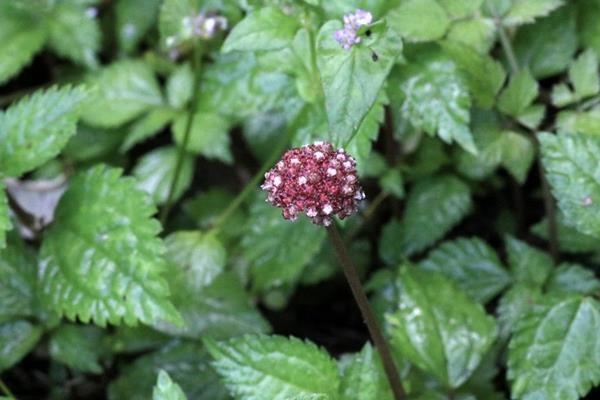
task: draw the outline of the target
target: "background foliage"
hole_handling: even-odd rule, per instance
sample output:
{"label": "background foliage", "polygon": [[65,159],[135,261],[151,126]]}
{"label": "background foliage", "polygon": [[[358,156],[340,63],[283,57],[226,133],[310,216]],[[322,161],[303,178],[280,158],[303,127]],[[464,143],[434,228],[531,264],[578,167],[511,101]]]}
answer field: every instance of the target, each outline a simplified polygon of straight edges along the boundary
{"label": "background foliage", "polygon": [[[326,139],[354,154],[368,199],[358,214],[342,224],[344,238],[358,264],[401,371],[402,382],[410,399],[595,399],[594,386],[600,383],[600,168],[600,0],[17,0],[0,2],[0,371],[0,389],[7,398],[207,399],[392,400],[382,368],[339,273],[324,230],[303,219],[290,224],[257,193],[262,176],[286,148]],[[333,39],[344,15],[359,8],[372,12],[375,23],[360,30],[361,42],[346,51]]]}

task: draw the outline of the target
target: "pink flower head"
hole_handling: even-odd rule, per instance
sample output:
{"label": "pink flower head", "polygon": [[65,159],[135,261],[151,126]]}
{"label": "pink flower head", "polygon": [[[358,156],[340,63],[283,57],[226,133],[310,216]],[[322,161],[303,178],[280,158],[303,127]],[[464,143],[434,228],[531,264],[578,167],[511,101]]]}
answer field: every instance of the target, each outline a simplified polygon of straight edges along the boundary
{"label": "pink flower head", "polygon": [[360,27],[371,24],[373,19],[372,13],[364,10],[358,9],[354,13],[346,14],[343,18],[344,28],[334,32],[334,38],[345,50],[349,50],[354,45],[360,43],[361,40],[357,33]]}
{"label": "pink flower head", "polygon": [[267,192],[267,201],[275,206],[282,208],[283,217],[288,220],[295,220],[300,213],[305,213],[315,224],[329,226],[335,214],[342,219],[356,212],[359,202],[365,198],[357,177],[355,160],[342,149],[335,150],[330,143],[321,142],[292,149],[286,152],[276,166],[265,174],[265,181],[261,188]]}

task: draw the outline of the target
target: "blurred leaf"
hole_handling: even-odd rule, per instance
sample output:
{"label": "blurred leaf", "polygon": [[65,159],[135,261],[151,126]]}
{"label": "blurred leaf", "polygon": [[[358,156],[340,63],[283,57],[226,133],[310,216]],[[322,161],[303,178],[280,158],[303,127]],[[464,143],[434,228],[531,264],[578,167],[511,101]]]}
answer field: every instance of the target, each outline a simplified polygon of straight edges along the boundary
{"label": "blurred leaf", "polygon": [[477,367],[495,339],[497,330],[494,318],[487,315],[481,305],[472,301],[449,280],[437,272],[426,271],[410,266],[403,266],[399,275],[400,295],[397,311],[386,315],[393,347],[418,367],[433,375],[451,388],[457,388],[465,382]]}
{"label": "blurred leaf", "polygon": [[[199,228],[208,230],[213,227],[235,197],[232,193],[221,188],[215,188],[201,193],[187,201],[183,205],[183,210],[196,224]],[[244,232],[245,219],[245,215],[244,211],[238,208],[228,217],[229,223],[222,225],[219,230],[219,236],[227,240],[237,237]]]}
{"label": "blurred leaf", "polygon": [[135,353],[146,352],[150,350],[155,350],[165,344],[171,338],[159,332],[143,325],[133,327],[123,325],[115,327],[115,332],[106,340],[111,351],[115,353]]}
{"label": "blurred leaf", "polygon": [[160,370],[157,381],[153,391],[153,400],[186,400],[187,398],[182,390],[178,384],[172,381],[170,377],[166,371]]}
{"label": "blurred leaf", "polygon": [[557,106],[561,107],[573,103],[577,102],[587,97],[595,95],[600,91],[600,79],[598,75],[598,58],[593,50],[587,50],[579,56],[576,60],[572,61],[568,72],[570,80],[573,86],[573,92],[565,83],[561,83],[554,86],[552,92],[552,103]]}
{"label": "blurred leaf", "polygon": [[562,263],[555,269],[553,271],[547,283],[546,288],[546,292],[560,292],[574,294],[587,294],[591,295],[600,292],[600,280],[597,279],[593,271],[578,264],[566,263]]}
{"label": "blurred leaf", "polygon": [[577,48],[576,23],[574,8],[567,5],[554,12],[547,17],[541,18],[533,24],[525,26],[519,29],[514,39],[514,49],[519,65],[529,69],[535,78],[539,79],[548,77],[562,72],[569,64]]}
{"label": "blurred leaf", "polygon": [[599,57],[600,55],[600,26],[597,22],[600,17],[600,2],[596,0],[591,1],[585,0],[579,0],[575,2],[578,12],[578,32],[580,41],[583,47],[589,47],[593,49]]}
{"label": "blurred leaf", "polygon": [[8,247],[0,251],[0,323],[19,317],[26,317],[34,315],[37,266],[36,254],[32,251],[19,239],[10,240],[9,236]]}
{"label": "blurred leaf", "polygon": [[106,157],[114,156],[123,137],[118,133],[112,130],[87,126],[88,125],[78,125],[76,134],[70,138],[62,153],[65,158],[72,160],[81,162],[90,161],[97,161]]}
{"label": "blurred leaf", "polygon": [[463,43],[482,54],[487,54],[490,49],[493,45],[495,38],[495,25],[492,19],[480,17],[476,17],[470,19],[460,20],[453,23],[447,35],[447,39],[450,41],[454,41]]}
{"label": "blurred leaf", "polygon": [[143,7],[139,7],[139,1],[135,0],[118,0],[115,6],[117,40],[119,44],[119,48],[128,53],[134,51],[139,42],[142,41],[147,32],[150,30],[156,21],[161,0],[146,0]]}
{"label": "blurred leaf", "polygon": [[250,215],[241,244],[244,256],[250,265],[254,288],[259,291],[286,284],[294,283],[299,279],[303,269],[319,250],[325,238],[325,230],[312,224],[307,218],[302,217],[295,221],[287,221],[283,219],[280,210],[264,202],[261,194],[255,200],[250,209]]}
{"label": "blurred leaf", "polygon": [[144,141],[164,130],[165,128],[177,115],[176,111],[166,107],[162,107],[160,108],[152,109],[144,116],[132,124],[127,135],[124,140],[119,150],[124,153],[139,143]]}
{"label": "blurred leaf", "polygon": [[108,386],[108,400],[147,400],[152,397],[152,388],[161,369],[168,373],[181,388],[189,399],[202,400],[226,400],[230,399],[224,387],[219,381],[218,377],[209,365],[210,357],[200,344],[192,342],[181,342],[175,341],[157,351],[140,357],[131,364],[123,368],[118,378]]}
{"label": "blurred leaf", "polygon": [[163,100],[158,83],[152,71],[147,64],[138,60],[125,60],[115,62],[89,77],[88,82],[95,89],[95,96],[87,103],[82,118],[88,123],[95,126],[110,127],[118,126],[130,121],[146,111],[162,105]]}
{"label": "blurred leaf", "polygon": [[400,3],[400,5],[389,13],[388,20],[392,28],[408,40],[413,41],[428,41],[441,38],[446,32],[450,24],[450,20],[444,8],[435,0],[407,0]]}
{"label": "blurred leaf", "polygon": [[563,0],[512,0],[510,9],[508,11],[502,18],[503,24],[508,26],[524,24],[533,22],[537,18],[546,16],[554,10],[563,5]]}
{"label": "blurred leaf", "polygon": [[12,228],[12,224],[10,220],[8,200],[6,195],[4,183],[0,181],[0,251],[4,248],[6,244],[6,232]]}
{"label": "blurred leaf", "polygon": [[166,87],[168,103],[174,108],[179,109],[183,108],[191,99],[194,91],[194,74],[188,62],[178,67],[169,77],[166,84]]}
{"label": "blurred leaf", "polygon": [[335,31],[341,28],[341,21],[329,21],[320,29],[317,39],[317,63],[325,96],[325,102],[330,133],[332,143],[336,146],[345,146],[357,132],[363,120],[376,101],[379,93],[389,72],[402,50],[402,43],[398,35],[390,27],[382,26],[377,29],[373,28],[373,33],[359,44],[345,51],[333,36]]}
{"label": "blurred leaf", "polygon": [[48,44],[56,53],[88,68],[94,68],[98,65],[97,54],[100,48],[101,34],[99,24],[95,17],[88,16],[85,4],[77,4],[74,2],[64,1],[57,3],[52,11],[52,15],[48,19],[48,31],[49,37]]}
{"label": "blurred leaf", "polygon": [[484,0],[438,0],[438,3],[445,9],[449,16],[455,19],[463,18],[477,12]]}
{"label": "blurred leaf", "polygon": [[403,199],[405,194],[404,187],[404,181],[399,168],[394,168],[388,170],[383,174],[379,180],[380,185],[382,190],[386,192],[399,199]]}
{"label": "blurred leaf", "polygon": [[160,8],[159,15],[159,28],[161,43],[164,47],[169,48],[178,45],[182,40],[187,39],[186,34],[186,22],[197,14],[197,1],[181,0],[164,0]]}
{"label": "blurred leaf", "polygon": [[[234,160],[230,150],[229,125],[229,121],[215,113],[196,112],[193,116],[190,129],[190,137],[186,150],[195,154],[200,154],[208,158],[217,159],[226,163],[230,163]],[[173,134],[174,140],[178,145],[182,146],[189,118],[189,114],[181,114],[175,121],[173,125]]]}
{"label": "blurred leaf", "polygon": [[352,355],[341,371],[341,381],[340,394],[342,399],[347,400],[392,400],[393,396],[389,384],[383,370],[379,356],[376,350],[368,343],[367,343],[360,352]]}
{"label": "blurred leaf", "polygon": [[587,112],[569,111],[565,111],[558,113],[556,123],[558,132],[575,133],[596,136],[600,136],[600,108],[595,108]]}
{"label": "blurred leaf", "polygon": [[[175,176],[179,154],[179,149],[174,146],[170,146],[156,149],[147,153],[142,157],[138,161],[132,172],[138,182],[137,187],[146,192],[151,196],[156,205],[160,205],[166,203],[168,198],[170,189]],[[194,159],[191,155],[184,153],[177,183],[174,189],[172,201],[177,201],[189,187],[193,179],[194,167]]]}
{"label": "blurred leaf", "polygon": [[585,395],[600,379],[600,371],[597,367],[600,363],[600,347],[597,333],[600,329],[600,306],[597,301],[591,298],[575,296],[549,298],[522,317],[509,344],[508,361],[508,377],[512,382],[511,393],[514,398],[542,398],[550,400],[575,400]]}
{"label": "blurred leaf", "polygon": [[249,14],[233,28],[227,37],[222,47],[222,52],[228,52],[234,50],[246,51],[269,50],[275,50],[287,47],[289,46],[296,32],[300,27],[296,19],[283,13],[279,8],[273,7],[264,7]]}
{"label": "blurred leaf", "polygon": [[25,320],[16,320],[11,322],[0,323],[0,372],[8,369],[25,357],[35,346],[43,333],[42,329]]}
{"label": "blurred leaf", "polygon": [[530,310],[538,304],[542,298],[541,288],[537,287],[533,287],[529,284],[516,282],[506,291],[500,299],[496,312],[500,329],[499,337],[502,338],[503,342],[507,341],[514,331],[517,325]]}
{"label": "blurred leaf", "polygon": [[464,292],[479,302],[486,303],[503,290],[511,281],[510,277],[505,270],[496,253],[489,245],[477,238],[461,238],[453,241],[445,242],[429,253],[428,257],[419,263],[420,267],[428,271],[436,271],[445,275],[455,281]]}
{"label": "blurred leaf", "polygon": [[71,324],[63,324],[53,332],[49,342],[49,352],[52,359],[60,362],[76,370],[87,373],[101,374],[103,370],[99,362],[99,358],[105,355],[108,350],[103,342],[105,335],[104,331],[94,326],[83,326]]}
{"label": "blurred leaf", "polygon": [[214,360],[212,364],[233,396],[242,399],[252,399],[267,398],[271,400],[302,399],[336,399],[340,383],[336,363],[325,351],[310,342],[281,336],[247,335],[242,337],[219,343],[209,340],[205,340],[208,349]]}
{"label": "blurred leaf", "polygon": [[[558,244],[561,251],[571,253],[593,252],[600,249],[600,240],[594,237],[582,233],[570,226],[566,224],[564,217],[560,212],[556,218],[558,237]],[[548,222],[546,218],[544,219],[532,227],[530,230],[538,236],[548,240]]]}
{"label": "blurred leaf", "polygon": [[398,69],[398,73],[393,82],[398,85],[403,97],[401,108],[402,116],[410,121],[415,128],[423,130],[432,136],[437,134],[441,139],[448,143],[456,142],[468,151],[473,153],[477,152],[469,126],[470,119],[469,112],[471,102],[465,82],[459,75],[454,63],[445,57],[441,53],[428,51],[420,54],[417,60]]}
{"label": "blurred leaf", "polygon": [[75,177],[56,210],[56,223],[46,232],[40,255],[39,279],[41,284],[40,293],[43,303],[72,320],[78,318],[83,322],[93,322],[103,327],[107,323],[135,325],[139,321],[148,324],[160,319],[178,323],[182,320],[168,299],[169,289],[161,274],[166,268],[163,258],[164,244],[156,236],[160,230],[158,222],[150,218],[155,212],[148,196],[134,187],[136,182],[129,178],[121,178],[121,171],[99,165]]}
{"label": "blurred leaf", "polygon": [[600,139],[590,136],[566,134],[562,135],[540,134],[539,137],[541,145],[542,160],[546,171],[547,177],[560,208],[565,217],[565,222],[583,233],[600,238],[600,175],[597,167],[600,150]]}
{"label": "blurred leaf", "polygon": [[542,287],[547,280],[553,268],[553,262],[551,258],[547,253],[530,246],[524,242],[511,237],[506,237],[506,249],[508,257],[508,263],[515,281],[538,287]]}
{"label": "blurred leaf", "polygon": [[516,117],[524,112],[537,96],[538,92],[538,84],[529,71],[525,69],[518,72],[511,76],[509,83],[499,96],[498,103],[498,109],[504,113],[511,116]]}
{"label": "blurred leaf", "polygon": [[76,131],[76,125],[81,105],[88,94],[80,87],[74,87],[67,86],[61,88],[53,87],[44,91],[37,91],[32,95],[21,100],[0,113],[0,174],[17,177],[47,162],[57,155]]}
{"label": "blurred leaf", "polygon": [[24,66],[30,63],[36,53],[41,49],[45,42],[47,34],[44,25],[27,13],[12,10],[9,3],[0,4],[0,84],[4,83],[14,76],[17,75]]}

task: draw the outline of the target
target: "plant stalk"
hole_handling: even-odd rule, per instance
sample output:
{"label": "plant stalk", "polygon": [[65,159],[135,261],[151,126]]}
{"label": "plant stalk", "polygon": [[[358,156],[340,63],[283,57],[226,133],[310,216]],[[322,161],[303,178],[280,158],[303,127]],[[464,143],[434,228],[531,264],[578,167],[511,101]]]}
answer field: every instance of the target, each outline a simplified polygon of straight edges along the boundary
{"label": "plant stalk", "polygon": [[350,257],[346,247],[335,224],[332,224],[326,228],[336,251],[347,281],[350,287],[355,300],[361,312],[363,319],[366,324],[375,346],[380,355],[387,378],[393,393],[396,400],[401,400],[405,397],[399,373],[393,359],[391,350],[379,327],[365,292],[363,288],[357,271]]}
{"label": "plant stalk", "polygon": [[8,397],[14,400],[16,400],[16,398],[12,393],[8,387],[0,377],[0,390]]}

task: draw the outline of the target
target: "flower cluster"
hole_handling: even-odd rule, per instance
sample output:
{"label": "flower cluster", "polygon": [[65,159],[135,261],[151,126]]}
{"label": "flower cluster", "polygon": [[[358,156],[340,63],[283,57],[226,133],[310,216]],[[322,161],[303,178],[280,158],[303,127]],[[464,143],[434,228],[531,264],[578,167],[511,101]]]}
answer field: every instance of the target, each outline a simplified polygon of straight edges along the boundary
{"label": "flower cluster", "polygon": [[359,202],[366,197],[358,182],[355,160],[342,149],[335,150],[330,143],[321,142],[292,149],[286,152],[276,166],[265,174],[265,183],[260,187],[268,193],[267,201],[276,206],[282,208],[283,217],[288,220],[295,220],[300,213],[304,213],[317,225],[330,226],[333,214],[342,219],[356,212]]}
{"label": "flower cluster", "polygon": [[335,40],[346,50],[348,50],[354,45],[360,43],[361,39],[358,35],[359,28],[363,26],[368,25],[372,22],[373,18],[371,12],[359,9],[354,13],[345,15],[343,19],[344,23],[344,28],[340,30],[335,31],[334,36]]}
{"label": "flower cluster", "polygon": [[166,40],[166,47],[171,48],[177,45],[183,40],[187,40],[195,37],[206,40],[213,39],[218,33],[227,29],[228,27],[228,19],[213,12],[202,12],[194,16],[185,17],[181,22],[181,28],[178,35],[168,37]]}

